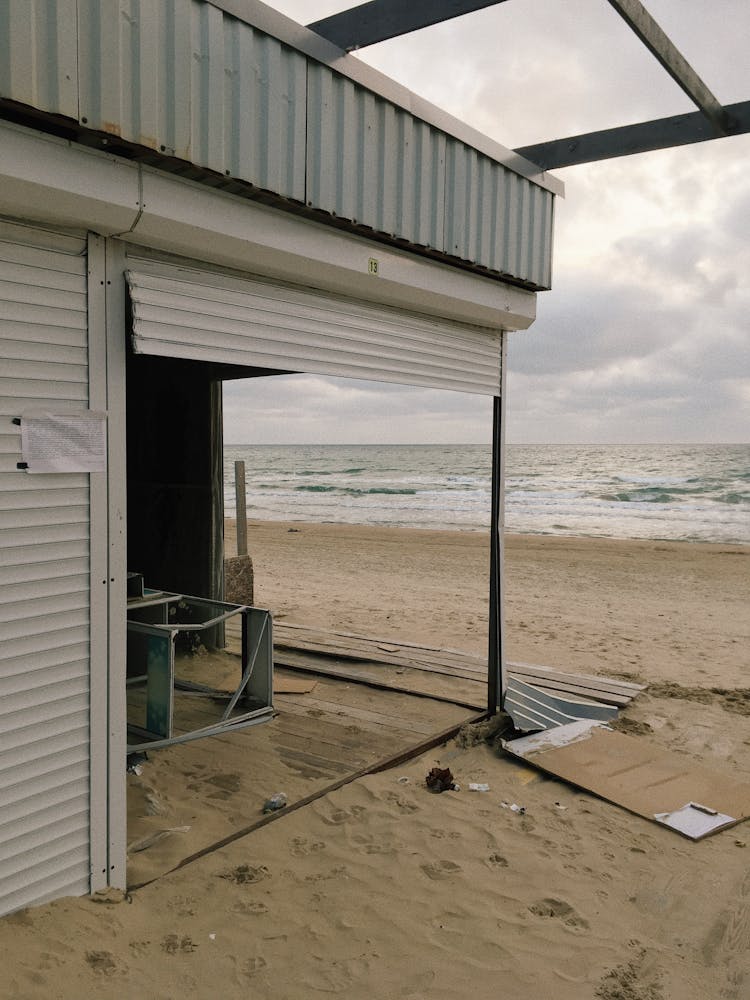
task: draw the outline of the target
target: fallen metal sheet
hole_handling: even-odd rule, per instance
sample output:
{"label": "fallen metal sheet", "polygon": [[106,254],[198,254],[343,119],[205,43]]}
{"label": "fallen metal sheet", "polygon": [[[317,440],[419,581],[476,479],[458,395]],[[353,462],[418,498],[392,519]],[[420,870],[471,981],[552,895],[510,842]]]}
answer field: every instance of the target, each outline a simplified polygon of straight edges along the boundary
{"label": "fallen metal sheet", "polygon": [[689,838],[696,840],[742,821],[750,816],[750,784],[698,764],[686,757],[657,747],[643,739],[631,737],[613,730],[599,722],[585,720],[572,723],[513,741],[503,741],[503,748],[511,754],[554,776],[595,794],[649,820],[661,823]]}
{"label": "fallen metal sheet", "polygon": [[523,731],[543,730],[564,725],[579,719],[592,719],[602,721],[608,721],[617,717],[617,707],[593,701],[562,697],[549,691],[544,691],[511,675],[508,681],[503,707],[510,715],[516,728]]}
{"label": "fallen metal sheet", "polygon": [[670,813],[662,813],[654,815],[656,820],[692,839],[697,839],[737,822],[735,818],[696,803],[690,802],[680,809]]}

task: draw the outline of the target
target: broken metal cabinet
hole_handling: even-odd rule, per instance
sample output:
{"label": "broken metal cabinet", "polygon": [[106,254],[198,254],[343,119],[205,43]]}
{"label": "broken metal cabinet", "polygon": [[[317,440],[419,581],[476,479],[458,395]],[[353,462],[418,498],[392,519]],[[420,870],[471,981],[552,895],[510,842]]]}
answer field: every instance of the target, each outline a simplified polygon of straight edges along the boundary
{"label": "broken metal cabinet", "polygon": [[[143,596],[127,602],[127,684],[133,685],[145,682],[145,715],[140,724],[128,721],[128,733],[136,741],[128,744],[128,753],[149,748],[153,749],[260,723],[273,716],[273,662],[272,619],[268,611],[248,606],[236,605],[179,594],[146,589]],[[216,723],[176,735],[174,729],[174,688],[210,695],[218,693],[207,686],[175,678],[175,648],[179,633],[198,639],[236,615],[241,618],[241,676],[222,716]]]}

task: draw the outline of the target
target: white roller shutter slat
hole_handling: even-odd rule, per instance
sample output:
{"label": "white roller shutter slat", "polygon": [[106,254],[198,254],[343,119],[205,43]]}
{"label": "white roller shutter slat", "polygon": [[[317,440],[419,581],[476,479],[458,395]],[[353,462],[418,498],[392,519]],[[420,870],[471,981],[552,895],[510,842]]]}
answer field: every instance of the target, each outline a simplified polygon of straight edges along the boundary
{"label": "white roller shutter slat", "polygon": [[208,272],[137,260],[126,274],[133,308],[133,348],[139,353],[285,371],[333,375],[494,395],[500,391],[500,335],[498,331],[339,296],[333,293],[253,279],[240,279]]}
{"label": "white roller shutter slat", "polygon": [[31,476],[20,469],[20,431],[11,420],[31,409],[52,408],[77,411],[88,408],[87,269],[85,241],[45,234],[26,243],[0,239],[0,400],[0,437],[2,441],[0,479],[0,767],[0,914],[67,893],[87,893],[90,882],[90,605],[89,478],[79,474]]}

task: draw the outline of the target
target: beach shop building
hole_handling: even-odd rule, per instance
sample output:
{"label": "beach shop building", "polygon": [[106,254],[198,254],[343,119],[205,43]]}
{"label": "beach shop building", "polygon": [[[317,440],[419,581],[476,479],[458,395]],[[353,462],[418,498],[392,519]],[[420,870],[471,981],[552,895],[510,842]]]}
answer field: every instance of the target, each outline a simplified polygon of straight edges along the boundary
{"label": "beach shop building", "polygon": [[327,41],[254,0],[56,0],[0,3],[0,661],[0,914],[49,899],[125,884],[126,579],[129,566],[166,589],[222,599],[221,380],[287,371],[321,373],[488,394],[496,398],[490,681],[501,677],[501,557],[502,389],[505,334],[533,323],[536,291],[549,288],[555,179],[436,109]]}

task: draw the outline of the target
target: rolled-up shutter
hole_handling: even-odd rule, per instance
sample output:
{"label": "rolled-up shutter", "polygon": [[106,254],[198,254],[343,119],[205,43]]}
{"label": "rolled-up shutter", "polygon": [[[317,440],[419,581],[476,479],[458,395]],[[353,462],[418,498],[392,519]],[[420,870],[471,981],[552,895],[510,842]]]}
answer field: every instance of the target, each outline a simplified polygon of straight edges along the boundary
{"label": "rolled-up shutter", "polygon": [[202,270],[134,261],[126,274],[130,289],[133,317],[133,347],[136,353],[198,360],[289,372],[315,373],[495,395],[500,386],[500,333],[496,330],[469,325],[308,288],[255,279],[239,279]]}
{"label": "rolled-up shutter", "polygon": [[47,237],[45,247],[10,241],[0,236],[0,468],[0,914],[58,896],[90,891],[90,477],[82,473],[30,475],[16,467],[21,458],[20,429],[12,421],[32,409],[85,411],[89,396],[86,257],[84,240]]}

